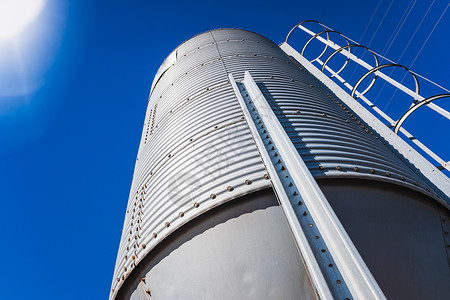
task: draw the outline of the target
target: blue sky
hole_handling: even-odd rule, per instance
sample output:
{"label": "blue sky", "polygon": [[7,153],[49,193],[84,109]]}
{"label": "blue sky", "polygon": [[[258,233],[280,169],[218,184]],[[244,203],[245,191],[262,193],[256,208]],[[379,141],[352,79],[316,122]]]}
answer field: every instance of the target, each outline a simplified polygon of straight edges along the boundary
{"label": "blue sky", "polygon": [[[43,11],[35,21],[14,39],[0,42],[0,225],[2,268],[0,275],[0,288],[3,299],[104,299],[108,297],[139,142],[150,88],[155,73],[166,56],[183,41],[208,29],[235,27],[255,31],[280,44],[294,24],[307,19],[316,19],[386,56],[409,67],[416,57],[412,70],[450,89],[449,54],[450,11],[442,15],[448,4],[446,0],[397,1],[387,0],[377,1],[232,1],[216,3],[209,1],[89,1],[47,0]],[[433,118],[407,123],[429,141],[440,155],[449,161],[448,121]],[[388,52],[384,53],[400,23],[404,19],[404,23]],[[425,96],[443,92],[424,85]],[[448,109],[449,98],[436,103]]]}

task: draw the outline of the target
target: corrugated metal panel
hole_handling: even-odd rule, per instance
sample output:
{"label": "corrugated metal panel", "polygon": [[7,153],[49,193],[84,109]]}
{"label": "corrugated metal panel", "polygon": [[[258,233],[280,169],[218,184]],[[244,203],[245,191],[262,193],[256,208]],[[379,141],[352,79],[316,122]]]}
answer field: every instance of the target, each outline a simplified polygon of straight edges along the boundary
{"label": "corrugated metal panel", "polygon": [[316,178],[331,177],[348,177],[369,178],[373,180],[387,181],[406,186],[420,191],[433,197],[428,186],[400,157],[396,155],[392,148],[350,110],[333,97],[314,79],[310,80],[309,84],[285,78],[276,78],[260,80],[258,84],[271,106],[277,113],[282,124],[310,170]]}
{"label": "corrugated metal panel", "polygon": [[[322,84],[291,61],[277,45],[262,36],[243,30],[224,29],[203,33],[183,43],[171,55],[162,72],[158,72],[150,97],[121,239],[110,297],[113,298],[128,275],[144,256],[160,241],[176,229],[203,212],[239,196],[269,186],[269,181],[263,179],[265,169],[247,126],[228,80],[228,73],[232,73],[237,80],[242,79],[245,71],[250,71],[273,108],[311,172],[316,178],[351,176],[391,182],[404,185],[428,193],[426,185],[404,161],[400,158],[365,124],[358,124],[352,117],[352,112],[338,103]],[[244,184],[247,179],[252,181],[251,185]]]}
{"label": "corrugated metal panel", "polygon": [[[185,49],[190,48],[191,54],[184,56],[181,48],[177,55],[177,61],[160,77],[151,94],[139,152],[114,276],[112,299],[128,275],[145,255],[166,236],[196,216],[216,206],[247,193],[268,187],[271,183],[264,177],[265,169],[247,127],[229,82],[221,60],[214,43],[197,50],[194,40],[183,44]],[[209,37],[198,36],[195,40],[199,40],[209,43]]]}

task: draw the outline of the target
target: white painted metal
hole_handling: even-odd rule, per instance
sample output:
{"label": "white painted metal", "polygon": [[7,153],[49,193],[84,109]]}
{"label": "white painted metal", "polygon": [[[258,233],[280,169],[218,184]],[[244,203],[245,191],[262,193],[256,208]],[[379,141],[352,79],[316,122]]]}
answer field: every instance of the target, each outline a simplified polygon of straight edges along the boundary
{"label": "white painted metal", "polygon": [[310,246],[302,229],[279,177],[261,138],[247,108],[233,76],[229,73],[229,78],[235,94],[242,110],[250,131],[270,177],[272,184],[287,220],[289,226],[292,232],[295,241],[305,262],[307,268],[310,273],[311,279],[321,299],[332,299],[332,295]]}
{"label": "white painted metal", "polygon": [[[415,92],[393,79],[389,76],[379,71],[374,72],[374,73],[393,85],[399,89],[412,97],[417,100],[420,101],[424,100],[424,97]],[[340,53],[344,55],[348,58],[362,66],[368,70],[375,68],[363,60],[357,57],[349,51],[344,49]],[[433,103],[430,103],[426,105],[448,119],[450,119],[450,112],[447,111],[438,106]],[[336,50],[342,47],[330,40],[325,39],[320,36],[315,37],[323,43],[332,48]],[[298,27],[310,35],[314,36],[317,34],[302,25],[298,25]]]}
{"label": "white painted metal", "polygon": [[295,184],[299,189],[299,193],[310,211],[312,217],[315,221],[343,277],[355,299],[385,299],[384,295],[353,244],[322,192],[320,188],[308,169],[265,98],[254,81],[249,72],[245,73],[244,83],[266,127],[271,134],[273,140],[285,162],[286,166],[290,173]]}
{"label": "white painted metal", "polygon": [[314,76],[320,80],[324,84],[334,93],[350,108],[354,111],[368,124],[373,128],[397,150],[402,155],[426,176],[439,190],[435,191],[442,196],[436,200],[448,208],[450,208],[450,204],[446,201],[450,195],[450,179],[440,171],[397,135],[383,124],[380,120],[366,109],[341,88],[306,59],[287,43],[284,43],[279,46],[284,52],[298,61]]}

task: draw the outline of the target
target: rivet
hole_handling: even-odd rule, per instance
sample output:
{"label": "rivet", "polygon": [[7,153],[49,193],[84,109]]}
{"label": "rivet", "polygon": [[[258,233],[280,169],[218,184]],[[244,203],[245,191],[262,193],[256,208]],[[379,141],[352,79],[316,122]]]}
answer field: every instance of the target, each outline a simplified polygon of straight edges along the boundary
{"label": "rivet", "polygon": [[418,186],[418,182],[414,182],[414,185],[417,186]]}
{"label": "rivet", "polygon": [[375,171],[372,167],[372,169],[370,169],[370,173],[375,173]]}
{"label": "rivet", "polygon": [[313,238],[318,239],[319,239],[319,236],[316,236]]}
{"label": "rivet", "polygon": [[[117,281],[120,282],[120,278],[117,278]],[[114,291],[114,289],[111,290]]]}
{"label": "rivet", "polygon": [[266,133],[266,130],[263,130],[263,133]]}
{"label": "rivet", "polygon": [[283,170],[287,169],[283,166],[281,168],[281,170],[285,171]]}
{"label": "rivet", "polygon": [[133,255],[132,258],[134,261],[136,257]]}
{"label": "rivet", "polygon": [[169,221],[168,223],[167,221],[165,224],[165,227],[169,227],[170,225]]}
{"label": "rivet", "polygon": [[296,113],[300,113],[300,110],[296,110]]}
{"label": "rivet", "polygon": [[293,195],[296,196],[298,195],[298,192],[296,191],[294,191]]}
{"label": "rivet", "polygon": [[125,272],[127,271],[127,267],[125,265],[124,268],[123,268]]}
{"label": "rivet", "polygon": [[291,181],[289,184],[289,187],[292,187],[293,185],[293,183]]}
{"label": "rivet", "polygon": [[275,147],[273,145],[271,149],[274,150],[275,150]]}
{"label": "rivet", "polygon": [[235,189],[231,186],[229,186],[228,185],[227,190],[231,192],[232,191]]}
{"label": "rivet", "polygon": [[338,284],[341,284],[341,280],[336,280],[337,285]]}
{"label": "rivet", "polygon": [[405,178],[403,177],[400,178],[402,179],[400,180],[405,181]]}
{"label": "rivet", "polygon": [[264,128],[264,125],[261,125],[261,128]]}
{"label": "rivet", "polygon": [[265,179],[269,179],[269,175],[268,174],[264,174],[263,178]]}
{"label": "rivet", "polygon": [[198,208],[199,207],[199,203],[195,202],[194,205],[195,208]]}
{"label": "rivet", "polygon": [[210,194],[210,199],[215,199],[216,197],[216,195],[214,194]]}
{"label": "rivet", "polygon": [[360,169],[358,167],[354,167],[354,171],[358,171]]}
{"label": "rivet", "polygon": [[325,249],[321,249],[321,252],[325,253],[327,251]]}
{"label": "rivet", "polygon": [[270,138],[269,135],[266,135],[266,138]]}
{"label": "rivet", "polygon": [[324,113],[322,113],[322,116],[326,116],[326,114]]}
{"label": "rivet", "polygon": [[252,181],[247,179],[245,182],[246,185],[248,185],[252,184]]}
{"label": "rivet", "polygon": [[348,121],[346,118],[345,123],[349,123],[349,119]]}
{"label": "rivet", "polygon": [[278,163],[281,163],[281,159],[280,160],[279,158]]}
{"label": "rivet", "polygon": [[309,214],[305,211],[303,214],[303,216],[307,216]]}
{"label": "rivet", "polygon": [[141,245],[144,250],[146,248],[146,244],[144,243]]}
{"label": "rivet", "polygon": [[427,186],[426,191],[430,192],[430,190]]}
{"label": "rivet", "polygon": [[274,155],[277,157],[278,155],[278,153],[276,151]]}
{"label": "rivet", "polygon": [[387,172],[385,173],[387,177],[390,177],[391,176],[390,172]]}
{"label": "rivet", "polygon": [[300,206],[303,205],[302,201],[300,201],[296,204]]}
{"label": "rivet", "polygon": [[179,212],[179,217],[183,217],[184,215],[184,213],[183,212]]}
{"label": "rivet", "polygon": [[324,168],[321,164],[319,167],[320,170],[323,170]]}
{"label": "rivet", "polygon": [[339,166],[336,166],[337,171],[338,170],[342,170],[342,167],[338,165]]}
{"label": "rivet", "polygon": [[270,144],[272,144],[272,141],[267,142]]}
{"label": "rivet", "polygon": [[332,267],[333,267],[333,264],[330,264],[327,266]]}

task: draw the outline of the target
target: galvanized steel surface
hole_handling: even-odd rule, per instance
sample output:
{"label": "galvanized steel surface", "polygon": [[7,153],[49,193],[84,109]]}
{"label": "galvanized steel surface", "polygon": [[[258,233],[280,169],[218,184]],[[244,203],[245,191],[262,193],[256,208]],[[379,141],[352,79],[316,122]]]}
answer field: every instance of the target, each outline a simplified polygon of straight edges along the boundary
{"label": "galvanized steel surface", "polygon": [[230,30],[218,30],[214,34],[206,33],[195,37],[182,45],[175,51],[176,63],[168,67],[159,74],[151,93],[133,180],[122,237],[117,260],[110,298],[113,298],[126,278],[144,256],[161,240],[179,227],[200,214],[227,201],[253,191],[269,187],[271,182],[264,178],[265,170],[234,95],[215,42],[236,45],[243,44],[244,37],[251,39],[247,43],[256,45],[264,43],[266,48],[277,46],[261,36],[244,31]]}
{"label": "galvanized steel surface", "polygon": [[181,226],[204,212],[241,195],[270,186],[270,181],[264,179],[265,169],[233,92],[227,74],[232,73],[237,80],[242,79],[246,70],[250,71],[298,150],[314,177],[363,177],[406,185],[427,194],[427,186],[408,165],[393,152],[369,127],[354,116],[352,111],[345,107],[316,79],[293,63],[277,45],[262,36],[244,30],[224,29],[206,32],[196,36],[180,45],[171,55],[155,78],[150,97],[119,249],[110,298],[114,298],[121,285],[143,257],[164,238]]}

